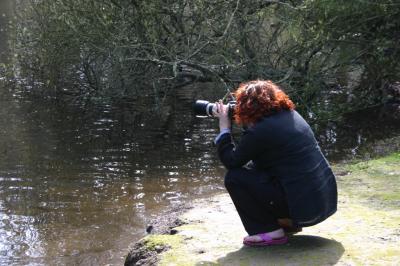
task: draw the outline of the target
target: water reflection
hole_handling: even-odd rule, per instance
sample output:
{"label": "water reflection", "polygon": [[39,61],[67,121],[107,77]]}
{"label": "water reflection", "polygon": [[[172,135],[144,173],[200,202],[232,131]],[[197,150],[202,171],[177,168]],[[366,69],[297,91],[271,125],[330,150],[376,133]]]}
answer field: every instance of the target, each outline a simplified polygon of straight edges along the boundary
{"label": "water reflection", "polygon": [[[396,139],[400,136],[400,121],[396,118],[386,113],[379,107],[375,107],[350,114],[346,116],[344,120],[339,123],[335,123],[331,122],[320,128],[317,133],[317,137],[323,148],[325,155],[332,161],[339,161],[357,158],[367,157],[379,155],[387,151],[396,151],[400,141]],[[385,144],[386,148],[381,151],[378,150],[377,143],[379,140],[392,139],[397,142]]]}
{"label": "water reflection", "polygon": [[[222,178],[224,170],[219,163],[211,143],[215,135],[216,122],[209,119],[199,119],[192,116],[191,103],[194,98],[217,99],[214,90],[197,89],[178,92],[177,96],[168,100],[169,109],[160,112],[150,109],[153,104],[150,96],[147,102],[123,102],[106,105],[61,104],[4,92],[0,97],[0,265],[17,264],[122,264],[128,245],[143,235],[147,221],[168,211],[171,206],[176,206],[195,197],[207,195],[222,190]],[[343,124],[330,124],[316,133],[329,159],[339,159],[357,152],[377,138],[383,138],[399,132],[398,124],[370,116],[359,115]]]}
{"label": "water reflection", "polygon": [[36,99],[17,99],[11,95],[2,95],[0,106],[0,197],[2,221],[0,225],[0,264],[24,263],[67,264],[88,264],[105,263],[120,264],[126,254],[128,245],[144,233],[146,221],[189,198],[222,189],[221,178],[223,170],[219,165],[210,145],[214,132],[214,121],[196,120],[190,112],[190,101],[180,98],[178,107],[160,125],[152,120],[162,118],[150,111],[145,116],[137,111],[142,107],[129,104],[97,106],[55,105]]}

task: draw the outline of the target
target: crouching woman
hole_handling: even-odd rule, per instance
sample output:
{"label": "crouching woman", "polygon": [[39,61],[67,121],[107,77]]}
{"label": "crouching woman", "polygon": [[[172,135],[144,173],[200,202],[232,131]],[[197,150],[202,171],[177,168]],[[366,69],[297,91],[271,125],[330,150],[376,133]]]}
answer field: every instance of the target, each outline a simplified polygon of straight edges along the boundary
{"label": "crouching woman", "polygon": [[246,128],[237,146],[233,142],[230,130],[231,126],[227,106],[220,102],[216,104],[215,116],[219,118],[220,133],[215,140],[221,162],[225,165],[228,171],[225,177],[225,185],[240,217],[245,229],[249,235],[243,239],[243,244],[253,246],[283,244],[287,242],[286,231],[294,230],[320,223],[337,211],[337,189],[335,177],[327,161],[323,155],[311,129],[307,122],[294,109],[294,104],[289,98],[277,85],[270,81],[257,80],[241,84],[235,93],[237,102],[234,112],[235,122]]}

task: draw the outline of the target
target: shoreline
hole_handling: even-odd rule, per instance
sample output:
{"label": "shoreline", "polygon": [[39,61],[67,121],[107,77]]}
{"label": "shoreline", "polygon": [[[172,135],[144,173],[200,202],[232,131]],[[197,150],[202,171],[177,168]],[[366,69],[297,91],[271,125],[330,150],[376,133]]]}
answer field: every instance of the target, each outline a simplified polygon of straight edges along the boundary
{"label": "shoreline", "polygon": [[170,219],[169,230],[168,234],[150,234],[133,244],[124,265],[265,265],[265,261],[273,265],[289,264],[302,265],[361,265],[365,264],[380,265],[400,265],[400,196],[398,184],[400,180],[400,152],[391,155],[377,159],[349,164],[342,164],[334,165],[333,169],[336,174],[339,188],[339,199],[338,212],[323,222],[315,226],[303,228],[303,232],[290,237],[288,244],[280,246],[251,248],[243,246],[242,239],[246,234],[235,209],[227,193],[220,193],[210,198],[197,200],[178,213],[172,214],[177,219]]}

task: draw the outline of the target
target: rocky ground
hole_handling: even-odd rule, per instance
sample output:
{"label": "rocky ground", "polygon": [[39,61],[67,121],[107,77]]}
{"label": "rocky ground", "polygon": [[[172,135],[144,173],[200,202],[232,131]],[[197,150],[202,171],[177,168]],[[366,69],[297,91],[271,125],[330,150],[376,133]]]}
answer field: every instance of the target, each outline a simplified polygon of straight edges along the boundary
{"label": "rocky ground", "polygon": [[304,229],[301,233],[290,237],[288,244],[282,246],[264,247],[246,247],[242,245],[242,239],[246,234],[242,227],[240,220],[227,194],[218,195],[213,198],[196,202],[193,207],[171,222],[177,224],[169,234],[151,234],[134,245],[131,252],[128,256],[125,265],[400,265],[400,152],[387,157],[358,163],[335,165],[333,167],[338,179],[339,193],[339,201],[338,212],[327,220],[318,225]]}

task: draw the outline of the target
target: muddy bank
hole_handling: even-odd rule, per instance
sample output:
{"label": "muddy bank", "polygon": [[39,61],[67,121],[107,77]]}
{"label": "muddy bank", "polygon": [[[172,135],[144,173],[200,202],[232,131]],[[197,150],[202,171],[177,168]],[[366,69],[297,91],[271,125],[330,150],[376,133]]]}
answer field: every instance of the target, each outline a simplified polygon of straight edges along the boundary
{"label": "muddy bank", "polygon": [[333,165],[334,169],[337,174],[339,190],[339,204],[338,212],[329,219],[318,225],[304,229],[301,233],[290,237],[288,244],[281,246],[253,248],[242,246],[242,239],[246,234],[242,227],[240,220],[227,194],[222,194],[209,199],[200,200],[194,203],[195,207],[184,212],[179,218],[183,224],[173,228],[176,234],[170,235],[155,234],[147,236],[132,247],[133,254],[135,250],[140,250],[138,260],[134,261],[131,256],[126,265],[263,265],[267,262],[271,265],[376,265],[400,265],[400,186],[400,152],[378,159],[349,164]]}
{"label": "muddy bank", "polygon": [[[171,246],[160,240],[165,239],[173,239],[173,235],[178,233],[177,227],[187,224],[187,221],[182,219],[183,214],[194,207],[194,205],[190,203],[182,204],[169,210],[167,214],[159,216],[146,225],[146,231],[149,236],[142,239],[129,248],[130,251],[125,260],[125,265],[156,265],[159,260],[159,254],[168,250]],[[154,239],[158,239],[158,241],[154,241]]]}

